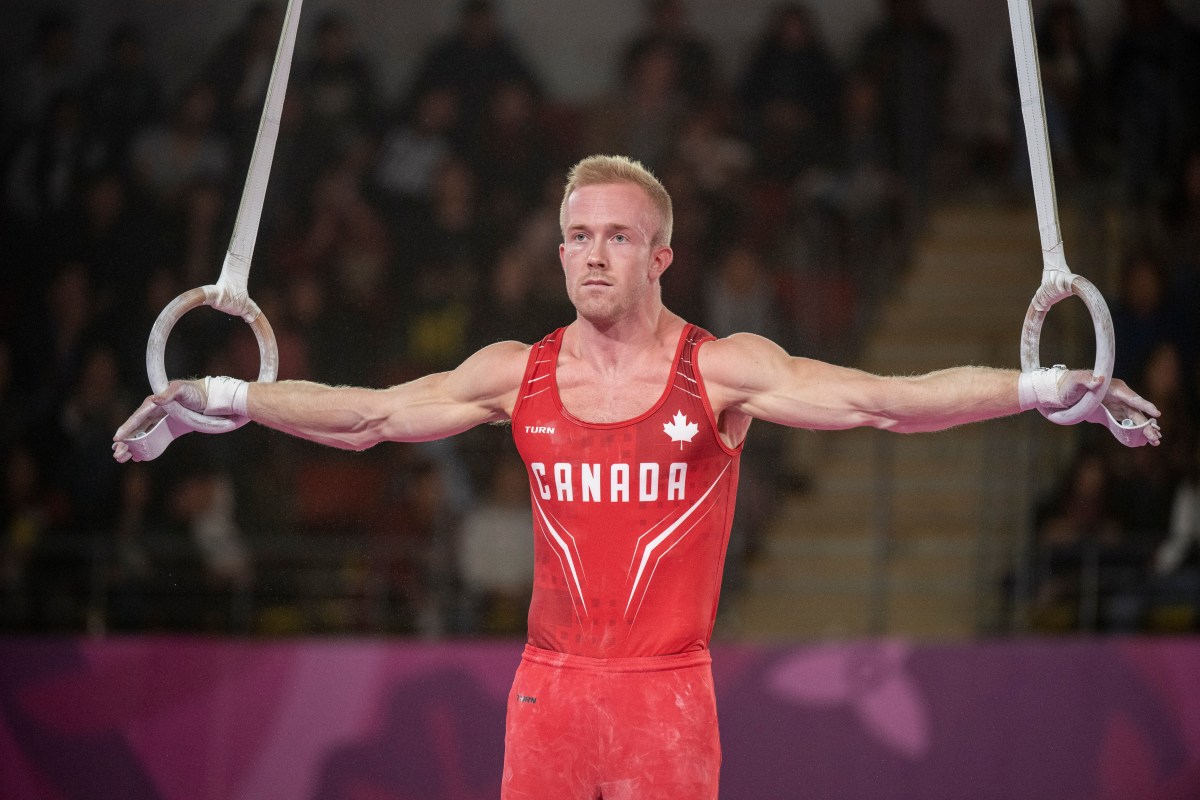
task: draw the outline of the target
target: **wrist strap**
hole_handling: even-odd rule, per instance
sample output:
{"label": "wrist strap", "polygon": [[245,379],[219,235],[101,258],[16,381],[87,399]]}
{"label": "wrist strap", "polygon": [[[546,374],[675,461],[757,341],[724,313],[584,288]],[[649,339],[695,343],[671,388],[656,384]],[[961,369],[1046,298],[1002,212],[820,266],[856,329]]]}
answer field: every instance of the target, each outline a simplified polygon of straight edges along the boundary
{"label": "wrist strap", "polygon": [[204,414],[211,416],[247,416],[247,407],[248,383],[243,380],[222,376],[204,378],[204,384],[206,399]]}
{"label": "wrist strap", "polygon": [[1060,390],[1059,380],[1067,370],[1063,364],[1047,368],[1040,368],[1031,372],[1024,372],[1019,376],[1018,387],[1018,394],[1021,411],[1035,408],[1044,409],[1054,409],[1067,407]]}

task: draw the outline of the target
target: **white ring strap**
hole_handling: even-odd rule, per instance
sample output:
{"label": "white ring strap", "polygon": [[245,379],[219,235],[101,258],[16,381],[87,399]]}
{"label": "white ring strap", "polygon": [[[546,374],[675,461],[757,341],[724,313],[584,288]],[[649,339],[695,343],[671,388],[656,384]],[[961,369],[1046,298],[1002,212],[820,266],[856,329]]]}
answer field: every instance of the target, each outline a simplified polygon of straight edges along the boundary
{"label": "white ring strap", "polygon": [[1112,376],[1115,351],[1111,316],[1101,293],[1087,280],[1071,272],[1066,264],[1059,222],[1032,12],[1030,0],[1009,0],[1008,4],[1022,111],[1028,146],[1043,258],[1042,282],[1032,301],[1024,322],[1021,341],[1021,361],[1023,370],[1028,372],[1040,368],[1040,338],[1044,319],[1052,305],[1072,295],[1081,297],[1091,315],[1096,337],[1096,356],[1093,373],[1104,377],[1103,383],[1068,409],[1042,410],[1043,415],[1059,424],[1074,424],[1088,418],[1100,405],[1107,393]]}
{"label": "white ring strap", "polygon": [[[266,98],[230,243],[217,283],[219,295],[213,307],[235,316],[246,316],[240,307],[243,299],[248,302],[247,289],[250,266],[260,224],[262,210],[279,130],[298,28],[302,0],[289,0],[284,19],[283,29],[273,65]],[[230,308],[224,307],[223,302],[228,297],[235,305]]]}
{"label": "white ring strap", "polygon": [[[180,318],[190,310],[205,305],[243,319],[253,328],[259,346],[260,362],[258,382],[270,382],[276,379],[278,371],[278,348],[269,322],[248,294],[248,278],[281,118],[297,33],[302,0],[289,0],[262,115],[228,251],[216,283],[187,291],[167,305],[156,320],[147,343],[146,362],[149,381],[154,392],[163,392],[169,383],[165,368],[165,348],[171,331]],[[237,429],[249,420],[244,417],[206,416],[172,402],[165,407],[168,416],[129,443],[136,460],[149,460],[160,454],[173,439],[190,431],[221,433]]]}

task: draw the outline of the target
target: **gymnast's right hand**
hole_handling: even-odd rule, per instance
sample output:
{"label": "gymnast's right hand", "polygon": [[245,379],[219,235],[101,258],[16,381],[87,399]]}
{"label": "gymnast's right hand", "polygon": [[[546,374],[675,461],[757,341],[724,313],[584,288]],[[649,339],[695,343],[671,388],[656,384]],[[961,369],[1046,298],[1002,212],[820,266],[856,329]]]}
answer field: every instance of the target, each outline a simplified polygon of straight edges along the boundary
{"label": "gymnast's right hand", "polygon": [[173,402],[177,402],[182,406],[191,410],[204,413],[207,403],[207,398],[204,380],[176,380],[170,382],[164,391],[149,396],[114,434],[113,455],[117,461],[123,463],[129,461],[134,455],[129,446],[129,441],[147,433],[166,415],[166,406]]}

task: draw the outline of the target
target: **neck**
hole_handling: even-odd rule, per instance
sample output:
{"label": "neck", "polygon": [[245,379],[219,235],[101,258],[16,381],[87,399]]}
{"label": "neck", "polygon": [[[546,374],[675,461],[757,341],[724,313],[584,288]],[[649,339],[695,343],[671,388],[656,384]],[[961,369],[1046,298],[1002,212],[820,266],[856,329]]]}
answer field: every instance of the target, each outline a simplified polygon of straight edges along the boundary
{"label": "neck", "polygon": [[640,357],[653,353],[661,343],[666,342],[674,348],[674,340],[683,324],[683,320],[660,304],[610,324],[599,324],[579,316],[568,329],[564,344],[572,356],[589,363],[597,369],[620,369],[629,367]]}

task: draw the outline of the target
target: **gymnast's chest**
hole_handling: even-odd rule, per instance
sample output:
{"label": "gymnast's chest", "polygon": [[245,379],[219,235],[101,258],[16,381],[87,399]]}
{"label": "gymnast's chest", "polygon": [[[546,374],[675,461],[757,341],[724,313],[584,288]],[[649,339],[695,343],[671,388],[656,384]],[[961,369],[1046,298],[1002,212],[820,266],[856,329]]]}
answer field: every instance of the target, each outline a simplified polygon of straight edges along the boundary
{"label": "gymnast's chest", "polygon": [[568,415],[578,420],[591,423],[610,424],[633,420],[643,415],[653,407],[663,394],[666,384],[663,372],[652,376],[632,374],[606,380],[567,369],[560,369],[556,375],[558,395],[562,406]]}

